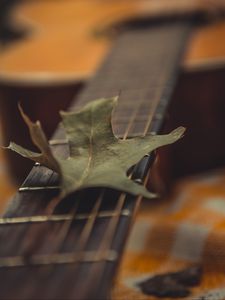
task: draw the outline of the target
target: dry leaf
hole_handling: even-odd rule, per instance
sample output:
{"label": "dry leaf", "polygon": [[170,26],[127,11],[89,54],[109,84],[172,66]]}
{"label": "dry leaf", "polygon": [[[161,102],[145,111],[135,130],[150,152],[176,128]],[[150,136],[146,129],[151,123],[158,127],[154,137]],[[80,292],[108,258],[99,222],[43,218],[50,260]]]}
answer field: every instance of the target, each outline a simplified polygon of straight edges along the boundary
{"label": "dry leaf", "polygon": [[87,104],[82,110],[75,112],[62,112],[61,114],[69,145],[70,152],[70,156],[66,159],[55,157],[51,150],[44,133],[39,122],[33,123],[29,119],[20,109],[23,117],[29,128],[31,137],[35,145],[40,149],[41,153],[35,153],[21,147],[11,142],[8,148],[18,153],[23,156],[38,162],[59,173],[61,180],[61,197],[81,189],[91,187],[104,187],[111,188],[129,193],[135,195],[141,195],[147,198],[155,197],[146,188],[127,177],[127,170],[141,160],[143,156],[159,147],[175,142],[182,137],[185,129],[180,127],[166,135],[148,135],[144,137],[137,137],[125,140],[118,139],[113,133],[111,122],[111,118],[112,112],[117,102],[117,98],[111,98],[109,99],[100,99]]}

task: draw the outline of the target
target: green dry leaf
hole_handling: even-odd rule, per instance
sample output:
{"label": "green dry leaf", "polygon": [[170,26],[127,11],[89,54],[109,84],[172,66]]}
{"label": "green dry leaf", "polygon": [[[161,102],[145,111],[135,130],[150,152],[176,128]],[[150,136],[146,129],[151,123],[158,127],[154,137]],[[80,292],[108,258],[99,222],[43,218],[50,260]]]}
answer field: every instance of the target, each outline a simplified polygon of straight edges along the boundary
{"label": "green dry leaf", "polygon": [[62,119],[69,145],[70,155],[66,160],[55,156],[51,150],[44,133],[39,122],[33,123],[23,112],[21,108],[20,109],[23,118],[28,126],[32,140],[36,146],[40,149],[41,153],[35,153],[11,142],[8,148],[53,170],[59,173],[61,180],[61,196],[65,196],[77,190],[90,187],[104,187],[111,188],[129,193],[135,195],[141,195],[148,198],[155,196],[144,187],[127,177],[127,170],[141,160],[143,156],[159,147],[175,142],[182,137],[185,129],[180,127],[166,135],[148,135],[144,137],[137,137],[125,140],[118,139],[113,133],[111,122],[111,118],[112,112],[117,102],[117,98],[95,100],[88,104],[82,109],[76,112],[61,112]]}

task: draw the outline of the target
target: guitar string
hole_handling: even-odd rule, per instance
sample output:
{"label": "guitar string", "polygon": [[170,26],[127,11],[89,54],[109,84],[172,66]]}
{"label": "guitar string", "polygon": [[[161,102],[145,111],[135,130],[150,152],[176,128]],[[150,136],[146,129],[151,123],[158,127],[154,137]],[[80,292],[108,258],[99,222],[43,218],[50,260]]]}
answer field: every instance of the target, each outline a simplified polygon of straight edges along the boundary
{"label": "guitar string", "polygon": [[[71,218],[67,220],[64,221],[57,235],[57,239],[54,245],[54,253],[59,253],[60,248],[61,248],[65,241],[68,233],[71,227],[79,207],[80,199],[78,198],[70,212],[70,214]],[[78,245],[79,250],[82,250],[82,245],[85,245],[86,239],[86,237],[91,229],[93,222],[95,214],[96,215],[101,203],[102,198],[98,198],[98,199],[93,209],[92,214],[88,216],[88,221],[85,225],[80,237],[78,240]],[[61,201],[59,197],[52,200],[47,207],[46,210],[49,214],[54,213],[54,211],[60,202]],[[37,238],[34,243],[30,244],[28,248],[26,250],[26,254],[31,253],[32,250],[38,242]],[[31,232],[32,234],[32,230],[30,230]],[[29,230],[28,233],[29,235]]]}
{"label": "guitar string", "polygon": [[[93,226],[98,214],[99,209],[103,199],[103,195],[102,191],[100,195],[98,198],[93,207],[92,212],[89,216],[86,222],[78,240],[77,245],[76,245],[80,253],[85,246],[88,240],[88,238]],[[57,242],[57,247],[55,248],[56,252],[60,249],[66,239],[67,236],[74,220],[72,217],[71,220],[66,220],[59,233],[61,237]],[[77,203],[77,209],[78,209],[79,204],[78,204],[79,199],[76,203]],[[76,214],[77,210],[74,213],[74,215]]]}
{"label": "guitar string", "polygon": [[[101,250],[104,251],[108,248],[107,245],[112,244],[114,238],[114,234],[119,221],[120,214],[119,214],[113,218],[111,218],[110,223],[108,226],[108,231],[106,231],[102,243],[100,247]],[[120,195],[118,203],[116,207],[116,211],[121,211],[125,202],[127,195],[123,193],[124,194]],[[142,196],[138,196],[135,203],[134,212],[134,216],[136,215],[138,207],[140,206],[140,201],[141,203]],[[150,173],[148,172],[144,182],[144,184],[145,186],[149,178]],[[110,239],[107,238],[110,237]]]}
{"label": "guitar string", "polygon": [[79,238],[79,243],[78,241],[79,249],[81,252],[83,248],[84,249],[87,243],[92,230],[95,222],[97,218],[99,210],[103,200],[104,192],[105,191],[101,191],[100,196],[98,197],[96,202],[94,206],[91,214],[83,229],[83,230]]}
{"label": "guitar string", "polygon": [[[34,236],[33,226],[28,226],[27,232],[24,239],[24,244],[26,244],[22,246],[25,248],[23,254],[25,257],[29,257],[31,253],[35,250],[37,244],[39,244],[39,237],[40,239],[43,235],[43,231],[47,230],[46,229],[45,223],[43,223],[41,222],[38,228],[37,230],[36,228],[36,238],[34,239],[31,238]],[[49,202],[45,209],[47,217],[48,216],[49,216],[53,213],[54,209],[60,202],[60,197],[55,197]],[[50,181],[54,174],[53,170],[52,173],[49,179],[49,181]]]}
{"label": "guitar string", "polygon": [[73,218],[76,214],[78,210],[80,199],[78,199],[75,203],[75,204],[70,213],[71,217],[71,219],[66,222],[63,222],[63,224],[58,234],[58,237],[55,245],[54,246],[54,252],[58,252],[61,247],[63,244],[69,231],[71,226],[74,219]]}
{"label": "guitar string", "polygon": [[[108,229],[105,233],[104,237],[100,246],[99,249],[103,252],[110,247],[112,242],[114,238],[115,232],[120,219],[117,217],[116,219],[114,218],[111,219],[109,225],[108,224]],[[96,274],[100,274],[104,275],[102,271],[104,269],[105,265],[105,261],[101,262],[103,263],[92,264],[92,266],[89,271],[88,278],[91,278],[92,284],[92,286],[98,286],[99,280],[98,276],[93,276]],[[133,210],[132,218],[128,230],[129,231],[127,235],[128,236],[132,228],[132,224],[133,224],[139,208],[142,200],[142,196],[138,196],[135,202],[135,204]],[[120,210],[123,206],[125,204],[126,198],[126,194],[122,194],[119,200],[117,205],[117,209]],[[150,172],[149,171],[144,182],[145,186],[150,176]],[[84,290],[84,287],[77,282],[79,286],[79,291],[82,295],[82,287]],[[111,242],[108,245],[107,241],[109,237]],[[117,255],[114,259],[118,259]],[[97,252],[96,255],[97,257]],[[93,262],[95,261],[94,259]]]}

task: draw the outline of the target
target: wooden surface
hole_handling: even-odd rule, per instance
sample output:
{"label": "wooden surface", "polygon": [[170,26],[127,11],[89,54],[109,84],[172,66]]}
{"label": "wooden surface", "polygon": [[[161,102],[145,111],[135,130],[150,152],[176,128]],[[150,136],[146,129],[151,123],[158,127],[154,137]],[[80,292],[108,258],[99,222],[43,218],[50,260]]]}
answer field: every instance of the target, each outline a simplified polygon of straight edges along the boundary
{"label": "wooden surface", "polygon": [[[29,82],[27,83],[55,81],[56,82],[64,80],[68,81],[86,78],[94,73],[105,55],[108,53],[113,41],[112,37],[108,36],[106,29],[109,29],[109,33],[120,24],[124,23],[128,20],[146,16],[153,17],[162,14],[169,14],[175,11],[191,11],[194,6],[201,6],[205,1],[188,1],[184,0],[180,1],[145,1],[141,0],[131,1],[124,0],[118,1],[86,0],[77,0],[75,1],[27,1],[18,5],[10,20],[19,28],[25,28],[27,31],[25,38],[18,41],[13,45],[2,49],[0,60],[0,80],[4,81]],[[202,29],[198,30],[194,35],[194,46],[190,48],[185,60],[185,65],[202,63],[201,59],[205,59],[220,58],[224,56],[224,39],[222,39],[225,28],[225,23],[220,25],[212,27],[208,30]],[[219,2],[214,2],[210,7],[214,9]],[[98,33],[106,30],[106,36],[102,35]],[[213,42],[219,38],[220,43]]]}
{"label": "wooden surface", "polygon": [[214,24],[210,24],[206,26],[200,28],[196,28],[192,35],[190,42],[186,50],[186,54],[184,58],[183,65],[185,69],[200,69],[204,69],[204,68],[208,69],[221,66],[222,68],[225,64],[225,38],[224,40],[225,32],[225,24],[224,20]]}

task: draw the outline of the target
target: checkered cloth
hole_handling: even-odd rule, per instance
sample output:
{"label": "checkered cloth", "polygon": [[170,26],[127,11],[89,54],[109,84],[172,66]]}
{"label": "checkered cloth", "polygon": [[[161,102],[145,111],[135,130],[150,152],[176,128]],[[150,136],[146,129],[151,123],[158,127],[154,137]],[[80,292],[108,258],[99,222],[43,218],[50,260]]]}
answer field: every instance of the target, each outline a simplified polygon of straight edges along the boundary
{"label": "checkered cloth", "polygon": [[157,274],[162,274],[170,272],[182,270],[186,268],[197,264],[203,266],[203,276],[200,285],[191,289],[191,295],[187,299],[221,300],[225,299],[225,170],[222,170],[198,177],[186,179],[177,184],[171,197],[162,202],[151,204],[144,203],[141,211],[136,222],[128,244],[127,250],[124,256],[117,283],[113,292],[113,300],[138,300],[157,299],[156,297],[144,295],[137,286],[138,283]]}

